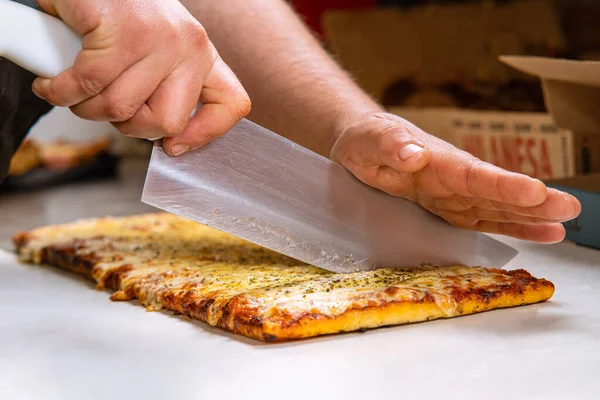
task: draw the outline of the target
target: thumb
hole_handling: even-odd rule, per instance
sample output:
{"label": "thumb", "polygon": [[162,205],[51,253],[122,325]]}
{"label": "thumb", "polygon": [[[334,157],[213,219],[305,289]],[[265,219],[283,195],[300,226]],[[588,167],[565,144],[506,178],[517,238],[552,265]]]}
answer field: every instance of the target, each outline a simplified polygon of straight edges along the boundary
{"label": "thumb", "polygon": [[376,151],[379,158],[383,164],[399,172],[408,173],[414,173],[424,168],[430,160],[430,151],[408,128],[395,123],[394,125],[387,127],[379,136]]}
{"label": "thumb", "polygon": [[56,1],[52,0],[37,0],[37,2],[41,9],[47,13],[53,16],[58,17],[58,13],[55,6]]}
{"label": "thumb", "polygon": [[84,36],[93,31],[99,26],[102,21],[103,16],[109,9],[109,5],[98,2],[94,0],[37,0],[40,7],[49,14],[61,19],[77,33]]}

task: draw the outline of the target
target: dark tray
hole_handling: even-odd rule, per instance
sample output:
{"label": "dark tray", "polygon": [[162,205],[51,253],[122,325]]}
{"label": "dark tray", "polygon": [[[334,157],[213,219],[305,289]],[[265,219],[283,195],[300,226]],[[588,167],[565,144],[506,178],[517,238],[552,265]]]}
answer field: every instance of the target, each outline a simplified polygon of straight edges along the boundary
{"label": "dark tray", "polygon": [[103,154],[67,170],[54,170],[42,168],[37,168],[25,174],[18,176],[8,176],[0,186],[0,194],[37,190],[71,183],[116,177],[118,174],[118,166],[120,158],[104,152]]}

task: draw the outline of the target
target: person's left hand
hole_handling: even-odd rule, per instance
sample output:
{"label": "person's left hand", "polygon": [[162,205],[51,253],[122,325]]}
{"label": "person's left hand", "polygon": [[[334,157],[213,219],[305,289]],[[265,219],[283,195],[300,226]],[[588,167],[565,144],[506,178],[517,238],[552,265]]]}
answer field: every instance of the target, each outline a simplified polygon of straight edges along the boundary
{"label": "person's left hand", "polygon": [[426,209],[458,227],[514,237],[520,239],[543,243],[555,243],[564,239],[565,231],[561,223],[577,217],[581,210],[581,206],[577,199],[570,195],[547,187],[540,181],[521,174],[513,173],[484,162],[450,144],[428,134],[400,117],[385,113],[375,113],[359,118],[340,133],[332,149],[330,158],[344,166],[358,178],[365,183],[395,196],[400,196],[417,203]]}

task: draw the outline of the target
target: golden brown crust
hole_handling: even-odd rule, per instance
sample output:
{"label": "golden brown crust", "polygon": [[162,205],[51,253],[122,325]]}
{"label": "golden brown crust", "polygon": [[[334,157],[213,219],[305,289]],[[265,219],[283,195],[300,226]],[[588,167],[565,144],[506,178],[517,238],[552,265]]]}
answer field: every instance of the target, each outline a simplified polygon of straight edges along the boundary
{"label": "golden brown crust", "polygon": [[[221,322],[220,326],[233,332],[265,341],[278,341],[293,338],[298,339],[329,334],[348,332],[373,328],[434,320],[453,316],[446,315],[431,296],[426,296],[422,302],[392,302],[385,305],[362,308],[351,308],[342,315],[332,319],[308,311],[299,319],[290,319],[290,315],[282,315],[270,320],[262,321],[253,320],[252,314],[244,310],[244,306],[237,303],[229,304],[236,311],[229,311],[229,315],[237,316]],[[454,291],[455,299],[458,303],[459,315],[466,315],[498,309],[537,303],[545,301],[552,297],[555,288],[552,283],[544,279],[537,279],[524,270],[509,271],[495,270],[513,276],[519,276],[519,280],[510,285],[501,287],[474,288],[470,291]]]}
{"label": "golden brown crust", "polygon": [[[386,269],[359,274],[339,275],[316,269],[220,234],[161,214],[153,214],[146,217],[97,220],[87,224],[44,228],[15,235],[13,240],[24,260],[49,264],[75,272],[97,283],[98,288],[107,288],[114,291],[111,300],[138,300],[150,309],[164,308],[203,321],[231,332],[264,341],[281,341],[466,315],[496,309],[536,303],[548,300],[554,294],[554,285],[547,280],[536,278],[526,271],[457,267],[422,267],[411,269]],[[175,244],[173,248],[166,246],[170,240]]]}

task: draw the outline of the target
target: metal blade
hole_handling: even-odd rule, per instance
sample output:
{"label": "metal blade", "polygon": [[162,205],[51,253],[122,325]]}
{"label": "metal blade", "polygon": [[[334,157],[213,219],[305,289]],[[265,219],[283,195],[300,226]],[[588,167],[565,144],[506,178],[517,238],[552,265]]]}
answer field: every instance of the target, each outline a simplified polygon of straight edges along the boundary
{"label": "metal blade", "polygon": [[441,266],[462,265],[500,267],[517,255],[516,250],[483,234],[455,228],[412,202],[385,194],[362,183],[343,167],[247,120],[243,120],[228,133],[200,149],[175,158],[168,156],[160,146],[154,146],[143,193],[142,201],[155,207],[201,223],[291,257],[324,269],[342,273],[389,266],[415,266],[428,263]]}

